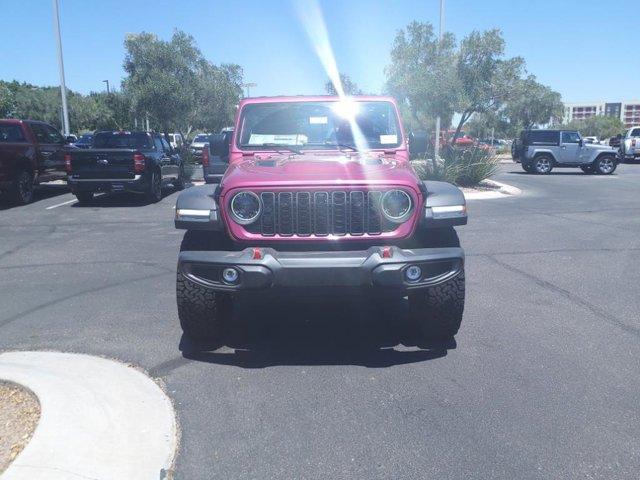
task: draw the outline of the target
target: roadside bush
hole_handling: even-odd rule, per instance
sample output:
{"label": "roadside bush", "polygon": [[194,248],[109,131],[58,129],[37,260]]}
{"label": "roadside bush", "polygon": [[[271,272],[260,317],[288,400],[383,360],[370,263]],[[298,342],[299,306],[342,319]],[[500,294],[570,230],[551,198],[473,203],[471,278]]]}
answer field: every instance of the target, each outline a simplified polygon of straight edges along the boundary
{"label": "roadside bush", "polygon": [[423,158],[414,160],[412,164],[419,177],[424,180],[434,180],[450,182],[460,186],[474,186],[493,175],[497,172],[499,163],[495,155],[491,150],[475,147],[461,149],[448,146],[443,149],[441,158],[437,160]]}

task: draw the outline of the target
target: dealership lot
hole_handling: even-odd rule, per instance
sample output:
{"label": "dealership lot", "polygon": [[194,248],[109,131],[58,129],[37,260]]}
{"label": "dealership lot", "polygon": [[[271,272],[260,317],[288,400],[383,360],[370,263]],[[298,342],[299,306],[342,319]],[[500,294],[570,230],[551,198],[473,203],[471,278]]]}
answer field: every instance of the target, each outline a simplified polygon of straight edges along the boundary
{"label": "dealership lot", "polygon": [[147,205],[133,197],[104,195],[91,206],[79,206],[61,185],[46,187],[32,204],[13,208],[0,204],[0,350],[54,350],[91,353],[130,362],[161,378],[175,404],[183,433],[175,478],[555,478],[636,478],[640,467],[640,418],[637,406],[640,395],[640,261],[640,166],[622,164],[613,176],[592,176],[573,170],[556,170],[549,176],[525,175],[517,165],[503,165],[495,179],[519,187],[525,193],[513,198],[470,202],[470,224],[458,230],[467,254],[467,304],[463,326],[454,344],[417,346],[402,303],[374,313],[363,299],[260,299],[242,304],[224,346],[210,352],[196,352],[180,335],[175,304],[175,265],[182,232],[173,229],[173,207],[177,194],[168,189],[162,202]]}

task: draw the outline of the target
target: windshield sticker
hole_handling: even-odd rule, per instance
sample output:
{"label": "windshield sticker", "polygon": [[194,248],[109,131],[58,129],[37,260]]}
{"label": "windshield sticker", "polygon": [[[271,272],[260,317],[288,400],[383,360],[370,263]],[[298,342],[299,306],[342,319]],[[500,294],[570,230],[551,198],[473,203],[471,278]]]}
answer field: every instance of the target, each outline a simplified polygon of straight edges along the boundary
{"label": "windshield sticker", "polygon": [[251,134],[247,145],[258,146],[265,144],[288,145],[305,145],[308,140],[308,136],[301,134],[285,134],[281,135],[271,134]]}
{"label": "windshield sticker", "polygon": [[384,144],[382,145],[389,144],[398,144],[397,135],[380,135],[380,144]]}
{"label": "windshield sticker", "polygon": [[328,123],[328,117],[324,116],[316,116],[312,117],[309,117],[309,123],[313,125],[314,124],[321,124],[323,125]]}

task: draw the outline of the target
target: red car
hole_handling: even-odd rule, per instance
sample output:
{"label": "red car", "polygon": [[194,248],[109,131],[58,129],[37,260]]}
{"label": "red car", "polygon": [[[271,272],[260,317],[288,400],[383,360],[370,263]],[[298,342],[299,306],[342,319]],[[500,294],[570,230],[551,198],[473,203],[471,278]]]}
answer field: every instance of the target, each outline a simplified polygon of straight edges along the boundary
{"label": "red car", "polygon": [[11,119],[0,119],[0,191],[8,194],[11,201],[18,204],[26,204],[31,202],[33,198],[34,186],[42,182],[64,179],[67,177],[65,167],[64,152],[73,147],[68,146],[69,141],[63,137],[57,129],[46,123],[38,121]]}

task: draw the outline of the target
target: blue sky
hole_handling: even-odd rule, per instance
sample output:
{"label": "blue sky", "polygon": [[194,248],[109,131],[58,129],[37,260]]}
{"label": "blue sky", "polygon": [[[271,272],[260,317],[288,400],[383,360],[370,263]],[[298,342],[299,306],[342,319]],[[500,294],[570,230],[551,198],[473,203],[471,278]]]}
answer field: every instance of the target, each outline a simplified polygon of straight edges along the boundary
{"label": "blue sky", "polygon": [[[168,39],[176,28],[191,34],[207,58],[215,63],[234,62],[244,66],[246,81],[258,83],[251,95],[310,94],[322,92],[326,76],[311,47],[293,7],[294,0],[171,0],[60,0],[62,33],[68,88],[83,92],[105,89],[102,80],[109,79],[112,85],[118,85],[123,78],[124,34],[148,31]],[[507,54],[524,56],[528,71],[561,93],[565,101],[622,100],[640,97],[640,63],[632,34],[638,26],[625,23],[637,9],[637,2],[629,0],[611,0],[606,2],[563,0],[509,1],[505,0],[479,1],[446,0],[446,30],[454,33],[458,39],[475,29],[501,28],[507,43]],[[384,68],[389,64],[389,53],[396,31],[414,20],[437,23],[439,0],[320,0],[339,68],[367,92],[380,93],[384,82]],[[3,1],[0,11],[4,42],[0,52],[0,79],[25,81],[40,85],[53,85],[58,83],[51,0]]]}

